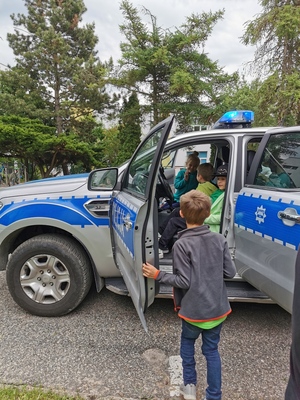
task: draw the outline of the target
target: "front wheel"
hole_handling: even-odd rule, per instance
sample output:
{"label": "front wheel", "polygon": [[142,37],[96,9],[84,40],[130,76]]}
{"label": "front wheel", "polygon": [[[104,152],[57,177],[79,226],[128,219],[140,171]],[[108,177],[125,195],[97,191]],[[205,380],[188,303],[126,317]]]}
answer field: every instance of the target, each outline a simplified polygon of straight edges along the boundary
{"label": "front wheel", "polygon": [[91,286],[92,280],[92,270],[89,259],[81,247],[71,238],[62,235],[44,234],[32,238],[21,244],[12,254],[7,265],[6,273],[8,288],[13,298],[18,305],[25,310],[34,315],[49,317],[53,317],[65,315],[75,309],[82,301],[87,294]]}

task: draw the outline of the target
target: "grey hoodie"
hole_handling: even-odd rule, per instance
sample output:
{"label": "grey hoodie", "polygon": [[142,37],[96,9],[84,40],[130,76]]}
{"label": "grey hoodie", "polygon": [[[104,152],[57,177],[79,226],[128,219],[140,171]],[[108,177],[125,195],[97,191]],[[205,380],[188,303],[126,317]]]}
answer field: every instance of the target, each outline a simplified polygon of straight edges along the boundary
{"label": "grey hoodie", "polygon": [[165,272],[159,272],[157,281],[174,286],[174,297],[175,309],[179,311],[179,315],[181,318],[195,322],[203,322],[220,318],[228,315],[231,311],[228,299],[224,278],[234,278],[236,270],[231,258],[226,240],[223,235],[216,233],[210,231],[208,225],[203,225],[198,227],[184,230],[178,233],[179,238],[175,243],[173,247],[173,274],[169,274]]}

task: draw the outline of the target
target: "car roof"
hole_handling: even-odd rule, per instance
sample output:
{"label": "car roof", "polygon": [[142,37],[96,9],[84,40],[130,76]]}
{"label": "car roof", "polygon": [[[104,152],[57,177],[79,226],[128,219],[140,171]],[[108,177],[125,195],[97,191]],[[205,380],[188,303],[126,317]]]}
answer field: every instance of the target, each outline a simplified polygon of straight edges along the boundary
{"label": "car roof", "polygon": [[219,138],[225,139],[230,136],[256,136],[260,137],[265,134],[267,130],[274,129],[273,127],[253,127],[255,128],[233,129],[216,129],[201,131],[195,131],[183,133],[176,134],[176,133],[169,137],[167,144],[166,142],[167,147],[178,144],[182,142],[190,141],[193,142],[203,138],[208,139],[221,139]]}

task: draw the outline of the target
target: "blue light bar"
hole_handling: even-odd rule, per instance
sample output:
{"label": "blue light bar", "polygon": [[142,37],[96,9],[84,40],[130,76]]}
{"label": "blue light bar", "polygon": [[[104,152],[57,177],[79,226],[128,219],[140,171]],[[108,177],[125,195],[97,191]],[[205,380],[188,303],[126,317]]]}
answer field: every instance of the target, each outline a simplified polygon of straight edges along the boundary
{"label": "blue light bar", "polygon": [[229,111],[224,114],[219,120],[219,122],[228,123],[250,123],[254,121],[254,112],[249,110],[238,110],[234,111]]}
{"label": "blue light bar", "polygon": [[249,110],[233,110],[227,112],[217,121],[213,127],[213,129],[243,128],[247,128],[251,127],[251,124],[254,120],[254,112]]}

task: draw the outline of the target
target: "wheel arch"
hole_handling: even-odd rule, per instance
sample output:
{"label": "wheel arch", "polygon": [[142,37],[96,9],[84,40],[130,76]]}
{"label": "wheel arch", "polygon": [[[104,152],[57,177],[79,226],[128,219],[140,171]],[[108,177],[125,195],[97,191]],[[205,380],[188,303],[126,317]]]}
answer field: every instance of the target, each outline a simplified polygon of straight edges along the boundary
{"label": "wheel arch", "polygon": [[23,224],[17,223],[13,224],[14,226],[10,225],[9,229],[11,232],[1,241],[0,250],[0,270],[5,270],[10,254],[21,244],[33,237],[48,233],[60,235],[71,238],[77,243],[86,254],[89,260],[92,269],[97,292],[100,292],[104,286],[104,279],[100,277],[90,252],[88,248],[78,235],[70,232],[70,225],[66,224],[63,227],[61,223],[56,223],[56,220],[47,221],[47,219],[43,219],[43,221],[34,221],[32,220],[21,223]]}

